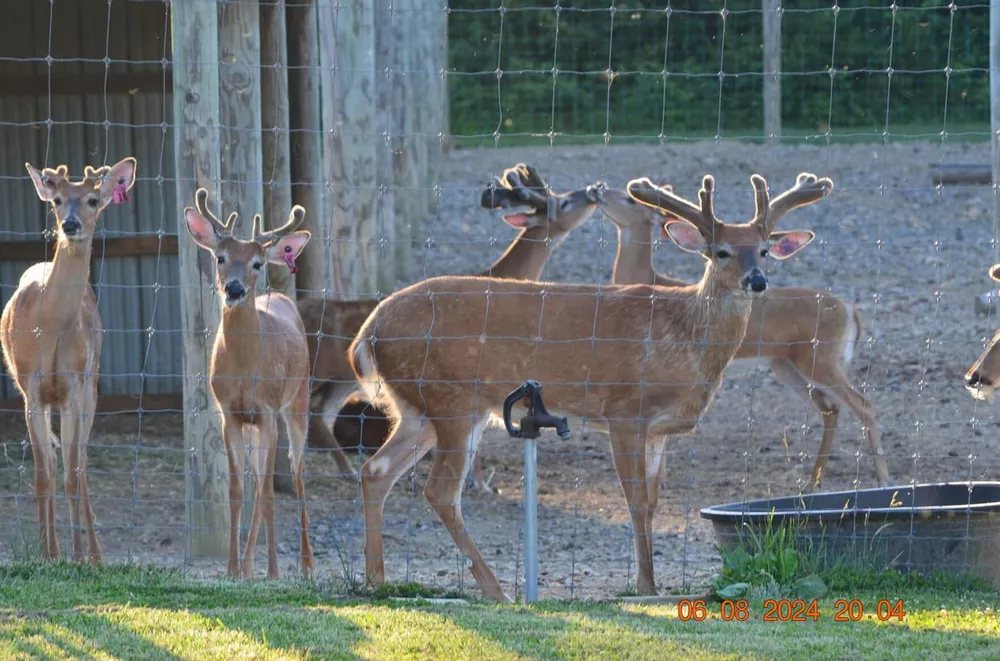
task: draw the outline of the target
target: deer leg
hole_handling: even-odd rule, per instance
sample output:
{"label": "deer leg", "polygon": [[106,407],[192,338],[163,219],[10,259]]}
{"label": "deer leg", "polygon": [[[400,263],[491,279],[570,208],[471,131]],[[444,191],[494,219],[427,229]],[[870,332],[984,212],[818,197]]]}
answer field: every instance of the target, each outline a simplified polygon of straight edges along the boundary
{"label": "deer leg", "polygon": [[438,420],[435,424],[439,451],[435,454],[433,464],[424,491],[425,496],[461,551],[471,562],[471,571],[484,596],[508,603],[513,602],[503,591],[495,575],[481,554],[465,527],[461,504],[462,487],[471,462],[469,447],[474,451],[485,427],[486,419],[474,425],[470,419]]}
{"label": "deer leg", "polygon": [[842,368],[839,365],[824,371],[821,379],[819,374],[814,378],[814,382],[825,390],[827,394],[841,401],[848,406],[865,427],[865,431],[873,457],[877,482],[880,487],[886,486],[889,476],[885,454],[881,446],[879,433],[877,429],[873,405],[870,400],[854,388]]}
{"label": "deer leg", "polygon": [[309,414],[308,386],[304,385],[289,408],[281,413],[290,441],[290,464],[300,510],[300,565],[302,577],[307,580],[313,578],[315,571],[313,555],[308,533],[309,523],[304,485],[304,458],[307,441],[307,421]]}
{"label": "deer leg", "polygon": [[[634,421],[615,420],[609,422],[613,460],[629,510],[632,523],[633,540],[637,569],[637,590],[640,594],[651,595],[656,593],[652,563],[652,547],[647,535],[647,517],[651,514],[649,510],[645,441],[646,437],[644,426]],[[658,477],[659,470],[651,472],[653,478]]]}
{"label": "deer leg", "polygon": [[[810,384],[802,369],[789,359],[777,358],[771,361],[772,372],[779,381],[805,400],[813,403],[819,411],[823,427],[823,435],[809,482],[803,491],[807,494],[820,486],[822,476],[831,453],[836,434],[840,410],[839,400],[830,396],[819,386],[814,387],[810,397]],[[809,353],[809,360],[814,361],[814,354]],[[818,372],[822,370],[811,370]]]}
{"label": "deer leg", "polygon": [[64,478],[64,488],[70,514],[70,525],[73,544],[73,561],[79,562],[84,559],[79,490],[81,436],[82,418],[82,406],[76,395],[72,394],[60,410],[60,434],[62,441],[62,447]]}
{"label": "deer leg", "polygon": [[483,460],[480,452],[477,450],[473,457],[471,471],[470,470],[472,485],[478,492],[485,494],[493,494],[494,491],[489,484],[489,480],[485,476],[485,472]]}
{"label": "deer leg", "polygon": [[240,518],[243,506],[243,454],[245,450],[242,423],[226,410],[222,417],[222,430],[227,452],[229,468],[229,500],[231,517],[230,524],[230,538],[227,574],[231,579],[240,576],[239,551],[240,527]]}
{"label": "deer leg", "polygon": [[244,578],[252,578],[254,574],[256,544],[261,521],[263,519],[267,540],[268,566],[267,574],[269,581],[279,579],[279,570],[277,560],[274,517],[274,486],[273,477],[277,438],[277,418],[271,413],[265,413],[261,417],[258,425],[251,435],[250,462],[254,474],[255,494],[251,524],[244,556],[242,571]]}
{"label": "deer leg", "polygon": [[434,424],[428,420],[422,420],[422,416],[413,408],[402,402],[397,402],[400,419],[390,436],[380,449],[362,465],[361,475],[365,528],[365,566],[366,578],[376,587],[385,582],[382,529],[384,503],[390,490],[402,475],[413,467],[438,441]]}
{"label": "deer leg", "polygon": [[102,563],[102,551],[96,534],[95,515],[89,498],[88,477],[88,460],[87,449],[96,411],[97,399],[97,388],[96,383],[88,383],[84,385],[83,406],[83,417],[81,421],[81,435],[79,461],[79,490],[82,512],[85,519],[88,539],[88,551],[90,563],[95,566]]}
{"label": "deer leg", "polygon": [[48,560],[58,560],[60,555],[55,528],[54,496],[57,459],[55,448],[57,441],[51,430],[49,407],[40,405],[34,408],[31,402],[38,399],[29,397],[25,394],[25,416],[32,448],[35,471],[35,487],[38,510],[38,530],[42,548],[43,557]]}

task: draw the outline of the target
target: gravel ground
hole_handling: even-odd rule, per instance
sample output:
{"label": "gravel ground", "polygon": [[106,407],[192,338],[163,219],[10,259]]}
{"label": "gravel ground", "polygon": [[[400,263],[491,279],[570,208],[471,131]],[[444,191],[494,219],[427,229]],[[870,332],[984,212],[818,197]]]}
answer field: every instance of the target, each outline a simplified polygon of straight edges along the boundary
{"label": "gravel ground", "polygon": [[[961,377],[980,351],[995,322],[973,316],[972,296],[990,289],[986,272],[992,261],[991,190],[987,187],[933,188],[927,166],[939,162],[990,162],[989,144],[912,143],[895,145],[771,146],[708,142],[651,147],[482,149],[451,152],[445,164],[440,214],[420,229],[432,242],[418,252],[413,278],[478,271],[499,255],[514,234],[499,218],[475,207],[481,187],[504,168],[522,160],[538,167],[557,191],[601,180],[615,187],[644,174],[692,197],[706,172],[717,177],[717,214],[741,221],[753,211],[749,174],[760,171],[776,190],[791,185],[800,170],[832,177],[837,187],[832,197],[789,218],[787,226],[813,228],[819,240],[791,260],[769,268],[772,284],[798,284],[827,290],[861,307],[865,328],[851,368],[851,378],[873,398],[894,483],[998,478],[997,439],[993,408],[965,394]],[[662,589],[698,587],[719,569],[711,527],[697,515],[699,508],[749,497],[792,494],[808,476],[821,435],[816,411],[776,382],[767,368],[730,369],[721,392],[696,433],[672,441],[656,527],[656,573]],[[540,542],[543,597],[603,597],[622,590],[635,579],[627,514],[603,434],[585,432],[565,442],[546,437],[540,445]],[[184,458],[177,417],[159,415],[146,417],[140,435],[135,417],[121,416],[99,420],[91,444],[91,482],[107,558],[184,564]],[[421,496],[426,461],[392,491],[386,509],[387,574],[390,581],[413,580],[443,588],[475,588],[450,537]],[[498,430],[490,430],[482,444],[497,496],[466,496],[466,517],[471,533],[510,593],[520,580],[521,446]],[[333,477],[333,463],[319,452],[310,454],[307,486],[321,577],[337,581],[345,566],[362,567],[362,527],[357,485]],[[6,463],[0,471],[0,529],[9,540],[6,555],[21,554],[35,513],[22,423],[15,417],[2,421]],[[615,230],[598,215],[571,236],[549,262],[546,280],[608,283],[615,252]],[[874,484],[874,471],[859,424],[846,410],[823,488],[833,490]],[[701,274],[700,259],[663,244],[655,253],[659,271],[693,280]],[[278,511],[283,561],[290,572],[297,546],[292,503],[283,501]],[[202,560],[185,564],[191,573],[217,577],[224,563]]]}

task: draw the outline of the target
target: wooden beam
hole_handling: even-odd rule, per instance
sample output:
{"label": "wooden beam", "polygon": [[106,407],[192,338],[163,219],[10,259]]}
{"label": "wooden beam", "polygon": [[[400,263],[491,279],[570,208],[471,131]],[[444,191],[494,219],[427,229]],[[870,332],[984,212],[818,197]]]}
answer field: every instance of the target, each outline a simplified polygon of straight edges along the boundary
{"label": "wooden beam", "polygon": [[[239,237],[249,237],[253,215],[264,212],[264,199],[262,187],[260,41],[260,10],[257,0],[246,0],[242,2],[231,2],[219,6],[219,83],[221,134],[222,141],[221,176],[219,194],[225,213],[238,212],[239,216],[234,234]],[[252,475],[248,473],[244,479],[244,503],[240,526],[245,530],[249,530],[255,498],[255,490]],[[264,292],[267,283],[261,277],[257,283],[258,295]]]}
{"label": "wooden beam", "polygon": [[781,62],[781,0],[762,0],[763,40],[763,87],[764,129],[765,137],[776,144],[780,141],[782,128],[781,78],[780,78]]}
{"label": "wooden beam", "polygon": [[[279,226],[285,222],[292,207],[289,143],[289,102],[286,12],[284,1],[259,4],[260,45],[262,152],[263,177],[264,221],[267,227]],[[274,487],[278,493],[294,493],[289,452],[289,437],[283,424],[279,429],[274,470]],[[295,297],[295,277],[286,266],[268,265],[267,271],[268,287]],[[307,219],[311,210],[307,209]]]}
{"label": "wooden beam", "polygon": [[287,8],[287,25],[290,38],[288,55],[290,68],[288,73],[289,95],[296,100],[290,106],[290,124],[292,132],[290,137],[292,192],[293,203],[303,206],[307,211],[306,225],[314,234],[302,253],[296,281],[297,290],[305,295],[325,296],[332,292],[333,278],[330,226],[324,203],[321,121],[321,101],[319,65],[319,41],[315,0],[305,0]]}
{"label": "wooden beam", "polygon": [[150,71],[141,73],[120,71],[123,67],[115,66],[109,74],[83,73],[71,76],[64,74],[52,76],[51,89],[48,76],[0,76],[0,87],[5,97],[47,97],[50,93],[54,96],[58,95],[77,96],[98,93],[111,95],[124,94],[161,94],[165,88],[168,92],[172,89],[173,77],[171,69],[157,69],[150,67]]}
{"label": "wooden beam", "polygon": [[[214,332],[220,321],[218,300],[214,290],[214,265],[191,240],[179,244],[182,337],[184,345],[183,377],[185,448],[190,448],[190,463],[186,472],[186,505],[187,513],[186,554],[192,557],[225,557],[228,553],[229,525],[228,489],[229,477],[228,461],[221,433],[221,422],[214,406],[206,377]],[[173,112],[175,147],[175,179],[178,210],[193,204],[195,191],[200,185],[218,191],[220,172],[218,7],[212,2],[176,2],[171,5],[172,50],[174,63]],[[186,237],[183,215],[178,212],[178,232]],[[218,206],[218,195],[211,195],[208,204]]]}
{"label": "wooden beam", "polygon": [[[97,406],[97,413],[136,413],[141,406],[143,412],[167,412],[182,413],[184,402],[183,393],[161,393],[159,394],[145,394],[141,396],[125,395],[104,395],[98,397]],[[0,399],[0,412],[23,412],[24,404],[22,399]]]}
{"label": "wooden beam", "polygon": [[932,183],[936,185],[954,185],[959,184],[982,185],[988,185],[992,183],[993,172],[991,164],[930,164]]}
{"label": "wooden beam", "polygon": [[375,81],[376,135],[380,136],[376,143],[376,184],[377,188],[376,209],[377,270],[376,281],[378,292],[385,296],[395,290],[397,273],[396,269],[397,213],[395,204],[396,188],[394,184],[394,164],[392,144],[393,116],[395,109],[393,87],[402,72],[394,67],[396,49],[400,46],[394,41],[395,0],[374,0]]}
{"label": "wooden beam", "polygon": [[[94,238],[92,253],[92,259],[167,255],[178,255],[178,237],[174,235],[166,235],[162,237],[152,236],[117,237],[105,239]],[[0,242],[0,262],[23,261],[37,262],[53,259],[55,246],[53,241],[36,240],[34,241],[18,241]]]}
{"label": "wooden beam", "polygon": [[375,87],[375,43],[374,8],[372,2],[324,3],[318,7],[318,24],[324,27],[320,32],[320,67],[322,102],[321,108],[323,135],[323,183],[331,188],[327,195],[328,206],[325,211],[331,222],[333,281],[333,295],[342,298],[372,297],[377,289],[378,249],[376,242],[376,146],[373,137],[376,128]]}
{"label": "wooden beam", "polygon": [[[292,207],[291,178],[290,174],[288,57],[287,52],[286,9],[283,1],[260,4],[261,107],[264,222],[268,227],[279,226],[285,222]],[[295,296],[294,275],[284,266],[268,265],[268,285],[273,289]],[[305,207],[308,219],[315,210]],[[288,458],[279,451],[278,456]]]}

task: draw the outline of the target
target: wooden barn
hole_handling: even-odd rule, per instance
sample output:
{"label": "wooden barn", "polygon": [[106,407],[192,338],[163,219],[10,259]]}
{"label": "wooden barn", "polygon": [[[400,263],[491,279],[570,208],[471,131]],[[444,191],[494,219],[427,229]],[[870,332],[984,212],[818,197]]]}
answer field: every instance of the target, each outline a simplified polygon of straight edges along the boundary
{"label": "wooden barn", "polygon": [[[284,222],[293,204],[305,206],[312,237],[293,277],[286,268],[268,271],[269,286],[300,295],[348,297],[389,293],[406,277],[413,234],[425,215],[434,213],[437,172],[447,136],[447,6],[444,0],[340,0],[18,0],[5,8],[0,34],[0,307],[8,301],[27,266],[52,257],[51,215],[33,191],[24,163],[40,168],[67,164],[72,177],[81,178],[86,165],[112,164],[131,154],[138,159],[138,180],[129,203],[107,207],[95,235],[91,276],[105,329],[98,412],[134,415],[140,411],[184,411],[184,438],[177,441],[192,452],[187,479],[188,553],[195,556],[225,552],[229,468],[205,375],[219,315],[212,262],[187,238],[179,212],[203,185],[216,216],[238,211],[246,234],[253,214],[263,213],[266,224]],[[0,413],[18,414],[24,407],[10,378],[0,373]]]}
{"label": "wooden barn", "polygon": [[[53,217],[35,195],[23,165],[68,165],[72,176],[80,176],[86,164],[101,165],[134,154],[140,167],[131,203],[107,208],[94,244],[92,277],[106,331],[100,378],[103,411],[181,409],[186,335],[189,357],[206,350],[203,338],[191,343],[192,319],[210,327],[218,320],[209,281],[198,273],[194,245],[178,234],[179,208],[190,203],[197,185],[207,186],[219,214],[236,210],[246,217],[263,210],[266,222],[282,222],[294,201],[308,209],[307,226],[314,234],[295,284],[277,269],[272,272],[272,286],[337,297],[390,291],[406,273],[410,229],[434,206],[433,179],[447,126],[444,77],[447,20],[443,2],[416,0],[397,6],[383,0],[330,3],[311,0],[27,0],[10,4],[0,31],[0,306],[11,296],[22,272],[33,262],[51,258],[52,245],[45,231]],[[0,378],[0,410],[19,410],[21,405],[12,382]]]}

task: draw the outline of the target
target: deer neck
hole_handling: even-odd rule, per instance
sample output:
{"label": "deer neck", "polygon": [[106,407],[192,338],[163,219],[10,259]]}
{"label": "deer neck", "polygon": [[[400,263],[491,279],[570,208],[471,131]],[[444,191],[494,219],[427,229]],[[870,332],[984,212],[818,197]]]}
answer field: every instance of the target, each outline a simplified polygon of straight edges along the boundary
{"label": "deer neck", "polygon": [[534,280],[540,277],[548,258],[565,238],[566,232],[549,232],[546,228],[534,227],[522,230],[501,257],[495,261],[491,267],[479,275],[505,279],[516,278]]}
{"label": "deer neck", "polygon": [[696,303],[701,314],[696,328],[711,349],[703,352],[702,361],[704,370],[710,373],[721,372],[732,360],[744,339],[752,309],[753,299],[746,295],[720,286],[713,263],[709,262],[706,266],[705,274],[697,286]]}
{"label": "deer neck", "polygon": [[89,287],[90,266],[92,238],[74,242],[61,240],[57,243],[50,271],[46,280],[47,293],[44,298],[49,320],[53,328],[66,328],[71,326],[78,318]]}
{"label": "deer neck", "polygon": [[222,305],[220,329],[220,342],[230,351],[238,348],[240,364],[257,366],[255,359],[260,344],[256,341],[249,341],[248,338],[256,338],[260,331],[260,320],[253,291],[244,303],[233,307]]}
{"label": "deer neck", "polygon": [[616,225],[618,233],[618,246],[612,274],[612,281],[616,284],[657,284],[657,275],[652,264],[652,244],[647,233],[644,241],[642,236],[638,236],[634,228],[622,225]]}

